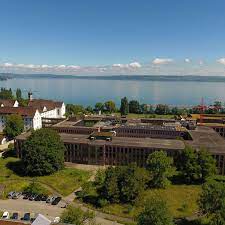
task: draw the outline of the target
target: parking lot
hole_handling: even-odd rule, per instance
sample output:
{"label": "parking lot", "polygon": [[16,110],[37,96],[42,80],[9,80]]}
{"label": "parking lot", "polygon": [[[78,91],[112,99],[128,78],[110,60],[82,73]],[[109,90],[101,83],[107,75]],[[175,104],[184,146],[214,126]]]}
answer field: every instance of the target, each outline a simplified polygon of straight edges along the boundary
{"label": "parking lot", "polygon": [[60,215],[64,209],[60,207],[64,204],[60,202],[57,206],[54,206],[45,202],[39,201],[33,201],[25,200],[21,198],[20,198],[16,200],[12,199],[2,200],[0,200],[0,211],[7,211],[11,213],[16,212],[18,212],[21,219],[23,217],[24,213],[28,213],[27,212],[31,213],[31,217],[33,217],[37,214],[39,213],[44,215],[51,220],[54,220],[54,218],[60,216]]}

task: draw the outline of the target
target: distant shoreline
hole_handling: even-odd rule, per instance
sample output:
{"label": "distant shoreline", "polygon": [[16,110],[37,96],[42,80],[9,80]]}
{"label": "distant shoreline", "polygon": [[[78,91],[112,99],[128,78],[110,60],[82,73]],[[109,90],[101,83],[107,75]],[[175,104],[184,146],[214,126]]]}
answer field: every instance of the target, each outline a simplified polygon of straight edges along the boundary
{"label": "distant shoreline", "polygon": [[[173,81],[190,82],[225,82],[225,76],[204,76],[186,75],[182,76],[168,75],[116,75],[104,76],[100,76],[92,75],[94,76],[68,75],[64,75],[44,74],[10,74],[10,77],[6,77],[7,80],[7,78],[11,79],[14,78],[37,79],[41,78],[48,79],[73,79],[94,80],[109,80],[130,81],[162,81],[169,82]],[[1,77],[5,76],[0,74]]]}

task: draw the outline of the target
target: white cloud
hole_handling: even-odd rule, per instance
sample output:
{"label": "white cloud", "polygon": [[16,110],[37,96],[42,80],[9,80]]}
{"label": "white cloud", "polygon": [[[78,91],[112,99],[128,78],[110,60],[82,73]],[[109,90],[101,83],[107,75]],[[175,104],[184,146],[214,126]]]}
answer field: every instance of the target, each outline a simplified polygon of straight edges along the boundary
{"label": "white cloud", "polygon": [[225,58],[221,58],[216,61],[219,63],[225,65]]}
{"label": "white cloud", "polygon": [[190,63],[192,61],[188,58],[187,57],[184,61],[187,63]]}
{"label": "white cloud", "polygon": [[111,66],[115,68],[128,69],[137,69],[142,67],[140,63],[138,62],[132,62],[129,64],[114,64]]}
{"label": "white cloud", "polygon": [[52,68],[52,66],[45,64],[44,64],[40,66],[41,68],[46,69]]}
{"label": "white cloud", "polygon": [[64,65],[57,65],[56,67],[59,69],[65,69],[67,67]]}
{"label": "white cloud", "polygon": [[138,62],[133,62],[128,65],[132,68],[141,68],[142,67],[140,63]]}
{"label": "white cloud", "polygon": [[156,58],[151,62],[156,65],[164,64],[168,64],[174,61],[172,60],[174,59],[168,58]]}
{"label": "white cloud", "polygon": [[203,65],[204,63],[203,59],[202,61],[201,59],[199,62],[199,65]]}
{"label": "white cloud", "polygon": [[13,67],[13,64],[11,63],[4,63],[3,66],[6,67]]}
{"label": "white cloud", "polygon": [[72,69],[78,70],[82,68],[79,66],[74,65],[70,65],[68,66],[67,67],[67,68]]}

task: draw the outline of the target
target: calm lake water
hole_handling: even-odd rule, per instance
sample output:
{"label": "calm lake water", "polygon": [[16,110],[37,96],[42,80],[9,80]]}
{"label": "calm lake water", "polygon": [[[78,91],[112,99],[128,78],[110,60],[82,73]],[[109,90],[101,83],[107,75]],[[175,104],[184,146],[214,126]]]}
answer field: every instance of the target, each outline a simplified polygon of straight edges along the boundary
{"label": "calm lake water", "polygon": [[0,87],[13,88],[11,89],[21,88],[26,95],[28,90],[32,90],[35,98],[44,98],[56,100],[61,100],[67,103],[81,104],[86,105],[93,105],[97,102],[103,102],[107,100],[114,100],[119,106],[121,97],[127,96],[129,100],[134,99],[138,100],[142,103],[146,103],[153,104],[162,103],[174,105],[192,105],[199,104],[203,96],[205,103],[211,103],[216,100],[219,100],[225,103],[225,83],[221,82],[183,82],[175,81],[171,82],[159,81],[131,81],[109,80],[89,80],[83,79],[43,78],[17,78],[4,81],[0,81]]}

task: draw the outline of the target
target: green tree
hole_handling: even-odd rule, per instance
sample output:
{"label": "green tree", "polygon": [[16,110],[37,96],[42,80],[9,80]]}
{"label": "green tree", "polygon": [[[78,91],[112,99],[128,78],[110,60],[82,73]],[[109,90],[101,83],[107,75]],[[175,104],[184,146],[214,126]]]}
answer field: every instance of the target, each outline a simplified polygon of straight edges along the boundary
{"label": "green tree", "polygon": [[128,115],[129,111],[129,105],[127,97],[125,97],[121,99],[121,105],[120,109],[121,115]]}
{"label": "green tree", "polygon": [[200,165],[201,171],[201,181],[204,182],[205,182],[207,178],[211,176],[216,174],[217,172],[216,161],[208,151],[204,149],[201,149],[198,153],[198,164]]}
{"label": "green tree", "polygon": [[5,127],[3,131],[6,136],[10,139],[12,139],[23,132],[24,128],[24,124],[23,120],[21,116],[16,114],[13,114],[8,116],[7,115],[5,123]]}
{"label": "green tree", "polygon": [[129,112],[132,113],[136,113],[137,114],[141,112],[141,107],[138,101],[136,100],[131,100],[129,103]]}
{"label": "green tree", "polygon": [[198,163],[198,155],[196,151],[192,148],[190,146],[186,146],[184,150],[181,153],[177,161],[176,165],[178,170],[180,171],[183,178],[186,183],[194,183],[200,179],[201,175],[201,167]]}
{"label": "green tree", "polygon": [[114,167],[110,167],[106,170],[105,174],[105,178],[103,186],[98,189],[99,194],[104,198],[111,202],[119,202],[120,193],[118,185],[118,180],[120,171],[119,167],[113,168]]}
{"label": "green tree", "polygon": [[127,166],[121,167],[121,171],[118,180],[118,184],[120,192],[120,202],[125,203],[131,203],[142,194],[145,189],[147,184],[149,181],[149,175],[145,169],[144,168],[140,168],[135,165],[129,165],[131,166]]}
{"label": "green tree", "polygon": [[70,224],[79,225],[95,225],[95,218],[94,213],[89,211],[85,211],[85,212],[80,209],[81,208],[74,207],[70,205],[62,214],[61,217],[61,222]]}
{"label": "green tree", "polygon": [[106,199],[111,202],[132,203],[136,198],[140,196],[140,195],[146,187],[147,182],[148,183],[149,179],[149,175],[145,169],[137,167],[136,165],[132,164],[133,165],[116,167],[115,168],[111,167],[108,168],[105,173],[105,178],[103,183],[102,186],[98,185],[100,186],[99,193],[101,197]]}
{"label": "green tree", "polygon": [[85,110],[88,112],[93,113],[93,108],[91,106],[87,106]]}
{"label": "green tree", "polygon": [[50,174],[63,168],[64,164],[64,153],[65,149],[64,145],[59,136],[57,132],[51,129],[40,129],[33,132],[28,138],[25,142],[23,148],[23,156],[22,161],[24,166],[24,170],[25,174],[35,176],[44,176],[42,175]]}
{"label": "green tree", "polygon": [[86,111],[82,105],[78,105],[68,104],[66,106],[66,114],[67,116],[72,115],[77,115],[85,113]]}
{"label": "green tree", "polygon": [[162,104],[158,104],[156,107],[155,112],[156,114],[163,115],[169,114],[170,112],[168,105]]}
{"label": "green tree", "polygon": [[206,150],[202,149],[198,152],[189,146],[186,146],[184,150],[181,153],[177,161],[177,169],[180,171],[183,178],[186,183],[190,183],[203,182],[209,177],[217,173],[216,164],[216,162],[210,154]]}
{"label": "green tree", "polygon": [[147,163],[147,168],[149,171],[152,177],[151,181],[150,182],[152,187],[159,188],[165,188],[170,182],[168,178],[173,176],[175,171],[174,167],[172,166],[173,164],[173,160],[172,158],[167,156],[166,152],[162,151],[156,151],[154,152],[148,156]]}
{"label": "green tree", "polygon": [[95,105],[95,111],[103,111],[104,109],[104,104],[100,102],[97,102]]}
{"label": "green tree", "polygon": [[199,200],[199,207],[201,211],[205,214],[211,215],[216,214],[220,214],[220,212],[225,210],[225,185],[224,181],[218,181],[213,179],[209,179],[206,183],[203,184],[202,189],[202,193]]}
{"label": "green tree", "polygon": [[1,87],[0,94],[0,99],[13,99],[14,98],[11,88],[10,89],[2,88]]}
{"label": "green tree", "polygon": [[174,225],[173,219],[169,212],[168,208],[165,202],[160,199],[152,198],[153,199],[148,199],[145,204],[143,211],[138,215],[137,221],[137,225]]}
{"label": "green tree", "polygon": [[105,102],[104,107],[105,105],[105,109],[106,111],[111,113],[116,111],[116,106],[114,102],[110,100],[110,101]]}
{"label": "green tree", "polygon": [[22,93],[21,89],[18,88],[16,91],[16,98],[17,100],[21,100],[22,98]]}

